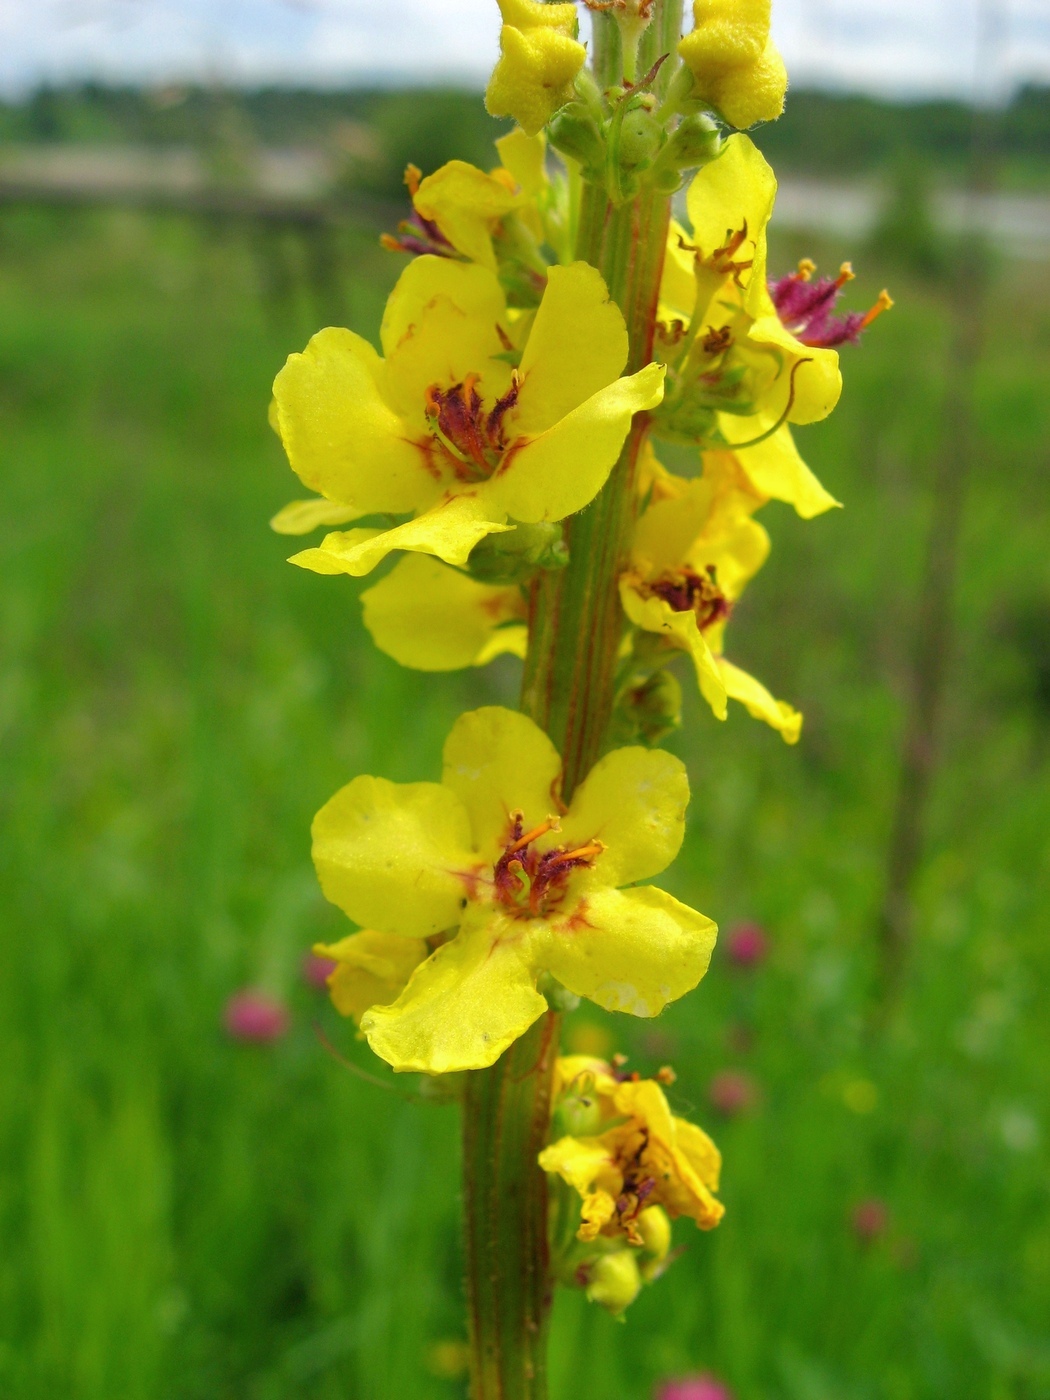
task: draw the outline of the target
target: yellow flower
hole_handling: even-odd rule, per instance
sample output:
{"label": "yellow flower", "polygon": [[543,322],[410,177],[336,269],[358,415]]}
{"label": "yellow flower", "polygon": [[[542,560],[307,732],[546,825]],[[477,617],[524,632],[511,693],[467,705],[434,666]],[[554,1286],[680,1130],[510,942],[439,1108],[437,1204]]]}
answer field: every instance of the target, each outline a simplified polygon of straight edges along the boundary
{"label": "yellow flower", "polygon": [[618,378],[628,356],[626,327],[597,270],[583,263],[551,268],[543,299],[529,326],[518,369],[510,366],[514,330],[498,280],[489,268],[425,255],[407,266],[389,299],[381,329],[382,359],[368,342],[348,330],[328,328],[315,335],[303,353],[290,356],[274,385],[280,435],[292,466],[303,481],[352,517],[409,513],[414,518],[394,527],[331,532],[318,547],[294,555],[291,561],[320,573],[365,575],[395,548],[431,554],[459,566],[484,535],[512,528],[506,521],[555,521],[587,505],[603,484],[619,452],[634,413],[656,406],[662,396],[663,368],[654,364],[627,378]]}
{"label": "yellow flower", "polygon": [[484,665],[504,652],[524,658],[527,641],[525,600],[519,587],[484,584],[425,555],[406,555],[381,582],[362,593],[363,619],[377,647],[402,665],[422,671],[445,671]]}
{"label": "yellow flower", "polygon": [[707,969],[716,930],[710,920],[651,885],[621,890],[662,870],[677,853],[683,837],[688,785],[682,763],[665,752],[631,748],[612,751],[596,765],[559,821],[560,758],[545,734],[526,716],[495,706],[461,715],[445,744],[443,782],[403,784],[362,775],[340,791],[318,812],[313,829],[315,863],[325,896],[366,929],[415,941],[439,937],[444,941],[418,965],[400,996],[391,1005],[375,1005],[363,1015],[360,1026],[373,1050],[397,1069],[444,1073],[488,1066],[548,1008],[536,982],[548,973],[570,991],[611,1009],[649,1017],[696,985]]}
{"label": "yellow flower", "polygon": [[485,96],[486,107],[492,116],[512,116],[527,134],[534,135],[544,126],[554,112],[571,98],[575,79],[586,59],[586,49],[576,40],[577,20],[575,7],[572,3],[545,4],[537,0],[498,0],[503,22],[500,34],[501,55],[491,77]]}
{"label": "yellow flower", "polygon": [[702,1230],[716,1227],[725,1210],[716,1197],[721,1161],[717,1147],[698,1126],[672,1115],[660,1084],[653,1080],[617,1079],[609,1065],[582,1057],[569,1057],[559,1061],[554,1093],[578,1091],[594,1097],[598,1121],[590,1135],[565,1135],[541,1152],[538,1162],[544,1171],[560,1176],[581,1197],[581,1223],[576,1237],[581,1241],[625,1237],[631,1245],[665,1255],[669,1240],[658,1219],[642,1220],[653,1207],[662,1207],[670,1217],[690,1216]]}
{"label": "yellow flower", "polygon": [[333,960],[338,964],[327,979],[332,1002],[341,1014],[352,1018],[359,1024],[363,1014],[370,1006],[390,1004],[400,994],[414,970],[427,954],[427,945],[422,941],[366,930],[348,936],[333,945],[317,944],[312,951],[319,956]]}
{"label": "yellow flower", "polygon": [[640,629],[659,635],[691,655],[701,691],[717,718],[725,719],[727,697],[742,702],[752,716],[772,725],[789,744],[798,741],[803,717],[789,705],[774,698],[763,685],[721,656],[726,622],[733,604],[767,557],[770,545],[765,529],[750,517],[765,499],[756,493],[732,452],[705,452],[703,476],[690,481],[650,467],[645,470],[652,483],[651,499],[635,530],[630,567],[620,580],[621,603],[629,620]]}
{"label": "yellow flower", "polygon": [[768,290],[766,275],[766,230],[775,200],[776,180],[767,162],[747,136],[737,133],[725,143],[722,154],[696,174],[686,197],[692,232],[672,224],[661,290],[661,317],[668,329],[669,384],[658,430],[736,448],[753,485],[763,496],[788,501],[807,519],[837,504],[801,460],[787,425],[814,422],[830,414],[842,390],[837,351],[803,344],[783,326]]}
{"label": "yellow flower", "polygon": [[384,245],[394,250],[450,256],[458,254],[495,271],[498,265],[493,240],[510,214],[520,215],[536,241],[541,241],[545,232],[536,204],[549,189],[545,168],[545,139],[542,133],[531,137],[518,128],[495,142],[503,164],[489,173],[461,160],[452,160],[421,180],[414,166],[406,174],[417,220],[402,223],[399,236],[382,235]]}
{"label": "yellow flower", "polygon": [[693,0],[694,28],[679,44],[679,54],[695,77],[697,96],[717,110],[732,126],[743,128],[781,116],[788,78],[780,55],[770,37],[771,0]]}

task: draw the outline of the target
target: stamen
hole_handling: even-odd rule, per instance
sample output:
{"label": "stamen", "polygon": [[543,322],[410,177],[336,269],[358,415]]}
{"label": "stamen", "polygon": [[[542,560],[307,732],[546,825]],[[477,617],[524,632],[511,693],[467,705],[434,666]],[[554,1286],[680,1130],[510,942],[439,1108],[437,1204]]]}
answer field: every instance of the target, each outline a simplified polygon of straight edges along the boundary
{"label": "stamen", "polygon": [[422,170],[412,163],[410,163],[406,166],[403,178],[403,182],[407,187],[412,198],[414,199],[417,193],[422,177]]}
{"label": "stamen", "polygon": [[796,273],[792,275],[793,279],[802,282],[809,282],[813,274],[816,270],[817,265],[812,259],[805,257],[799,260]]}
{"label": "stamen", "polygon": [[893,307],[894,301],[886,289],[883,288],[874,304],[865,314],[860,323],[860,329],[866,328],[885,311]]}
{"label": "stamen", "polygon": [[835,287],[840,288],[855,278],[855,274],[849,261],[846,261],[841,264],[839,274],[835,281]]}
{"label": "stamen", "polygon": [[560,821],[557,815],[548,815],[544,822],[521,836],[506,848],[506,854],[512,854],[525,847],[535,840],[551,831],[560,831]]}

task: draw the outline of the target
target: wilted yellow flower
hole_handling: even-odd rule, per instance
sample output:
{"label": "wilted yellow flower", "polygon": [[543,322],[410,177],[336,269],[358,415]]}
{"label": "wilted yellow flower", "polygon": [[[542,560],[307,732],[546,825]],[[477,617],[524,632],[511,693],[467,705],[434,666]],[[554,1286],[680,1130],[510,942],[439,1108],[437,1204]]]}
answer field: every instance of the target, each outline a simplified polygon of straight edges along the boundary
{"label": "wilted yellow flower", "polygon": [[704,475],[690,481],[660,470],[657,487],[635,530],[630,567],[620,580],[621,603],[632,624],[661,636],[691,655],[701,691],[718,718],[725,718],[727,697],[742,702],[750,713],[778,730],[789,744],[798,741],[802,718],[790,705],[776,700],[758,681],[722,657],[725,627],[732,606],[767,557],[770,545],[766,531],[751,515],[765,501],[754,490],[734,455],[725,451],[704,453]]}
{"label": "wilted yellow flower", "polygon": [[672,1217],[690,1216],[702,1230],[715,1227],[725,1212],[716,1195],[722,1158],[713,1142],[698,1126],[672,1115],[660,1084],[653,1080],[618,1079],[609,1064],[584,1057],[566,1057],[558,1062],[554,1095],[576,1092],[592,1096],[597,1111],[595,1129],[586,1135],[565,1135],[542,1151],[538,1160],[542,1169],[563,1178],[581,1197],[581,1222],[576,1238],[586,1242],[602,1237],[625,1237],[632,1246],[667,1251],[668,1235],[654,1241],[653,1232],[661,1233],[660,1220],[642,1221],[648,1210],[659,1205]]}
{"label": "wilted yellow flower", "polygon": [[364,928],[404,939],[422,953],[426,938],[441,942],[416,968],[398,1000],[365,1011],[360,1026],[373,1050],[397,1069],[444,1073],[488,1066],[548,1008],[537,981],[548,973],[575,995],[588,997],[606,1008],[649,1017],[696,985],[707,969],[716,931],[713,922],[653,886],[633,887],[666,867],[681,845],[689,786],[681,762],[665,752],[626,747],[604,756],[577,790],[566,813],[556,816],[562,762],[547,736],[523,714],[492,706],[460,716],[446,742],[442,783],[399,784],[361,776],[337,793],[318,814],[313,827],[315,864],[325,895]]}
{"label": "wilted yellow flower", "polygon": [[721,155],[697,173],[686,196],[692,232],[672,224],[661,288],[661,314],[666,326],[678,325],[680,336],[668,344],[669,384],[661,419],[687,438],[716,432],[724,444],[737,449],[743,467],[762,496],[788,501],[807,519],[837,504],[800,458],[787,423],[812,423],[830,414],[842,390],[837,351],[803,344],[782,323],[768,291],[766,276],[766,229],[774,204],[777,180],[767,162],[747,136],[737,133],[726,142]]}
{"label": "wilted yellow flower", "polygon": [[694,30],[679,43],[679,53],[695,78],[697,95],[721,114],[733,127],[744,128],[779,117],[783,109],[788,77],[781,57],[770,37],[771,0],[693,0]]}
{"label": "wilted yellow flower", "polygon": [[498,0],[503,22],[500,34],[501,55],[491,77],[485,96],[486,107],[492,116],[512,116],[527,134],[534,135],[543,127],[554,112],[571,98],[575,79],[586,59],[586,48],[576,41],[577,17],[574,3],[544,4],[537,0]]}
{"label": "wilted yellow flower", "polygon": [[654,364],[625,379],[618,378],[627,358],[627,331],[598,271],[583,262],[552,269],[536,316],[525,319],[525,344],[514,345],[523,322],[510,320],[499,282],[490,268],[424,255],[405,268],[388,302],[380,333],[385,359],[367,341],[348,330],[328,328],[315,335],[303,353],[290,356],[274,385],[279,431],[291,464],[304,483],[324,495],[327,504],[296,505],[300,513],[341,507],[351,519],[373,514],[411,514],[413,518],[392,528],[361,528],[327,535],[320,546],[297,554],[291,561],[320,573],[365,575],[392,550],[418,551],[460,566],[484,535],[513,528],[507,521],[552,521],[581,509],[599,491],[618,455],[634,413],[655,406],[662,396],[663,368]]}

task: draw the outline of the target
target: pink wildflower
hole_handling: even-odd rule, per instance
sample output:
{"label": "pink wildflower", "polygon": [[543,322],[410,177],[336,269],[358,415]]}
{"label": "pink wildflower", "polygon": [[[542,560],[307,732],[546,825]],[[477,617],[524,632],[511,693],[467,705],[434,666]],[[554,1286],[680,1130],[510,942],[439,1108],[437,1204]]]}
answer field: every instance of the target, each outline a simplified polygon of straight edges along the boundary
{"label": "pink wildflower", "polygon": [[288,1012],[283,1003],[268,992],[258,989],[243,989],[229,998],[224,1011],[224,1025],[231,1038],[244,1042],[261,1043],[270,1043],[280,1039],[287,1033],[290,1023]]}
{"label": "pink wildflower", "polygon": [[727,941],[727,952],[731,961],[741,967],[751,967],[763,961],[768,953],[768,939],[761,926],[753,922],[743,922],[731,929]]}
{"label": "pink wildflower", "polygon": [[870,1244],[885,1232],[889,1222],[889,1213],[887,1205],[878,1198],[869,1198],[857,1204],[852,1211],[851,1221],[854,1233],[861,1243]]}
{"label": "pink wildflower", "polygon": [[743,1071],[725,1070],[714,1075],[708,1087],[708,1096],[713,1108],[724,1117],[731,1118],[741,1115],[754,1107],[758,1099],[758,1086],[752,1077]]}
{"label": "pink wildflower", "polygon": [[327,988],[327,979],[338,965],[334,960],[309,952],[303,957],[301,964],[301,972],[304,982],[309,986],[321,990]]}
{"label": "pink wildflower", "polygon": [[663,1382],[657,1390],[655,1400],[733,1400],[732,1394],[726,1386],[711,1376],[704,1374],[690,1377],[684,1377]]}

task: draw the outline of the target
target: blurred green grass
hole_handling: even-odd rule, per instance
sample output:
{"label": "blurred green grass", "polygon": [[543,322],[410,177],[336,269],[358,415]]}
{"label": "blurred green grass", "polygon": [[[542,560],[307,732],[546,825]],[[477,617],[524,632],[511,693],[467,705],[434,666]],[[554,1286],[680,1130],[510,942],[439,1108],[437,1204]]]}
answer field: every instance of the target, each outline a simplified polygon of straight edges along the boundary
{"label": "blurred green grass", "polygon": [[[453,715],[473,703],[514,702],[515,663],[464,676],[413,676],[372,650],[360,624],[355,584],[292,570],[266,518],[297,490],[264,417],[270,381],[286,354],[329,319],[373,335],[397,265],[366,232],[345,235],[345,269],[317,288],[295,271],[297,254],[231,228],[113,212],[53,215],[9,208],[0,217],[0,932],[0,1394],[21,1400],[264,1400],[456,1396],[463,1383],[433,1375],[432,1345],[461,1336],[456,1110],[414,1100],[415,1081],[369,1085],[324,1052],[313,1023],[354,1063],[381,1072],[299,974],[303,951],[344,927],[316,890],[307,853],[310,816],[338,785],[361,770],[403,779],[431,776]],[[643,1071],[674,1062],[676,1107],[709,1125],[725,1152],[726,1222],[710,1237],[677,1226],[685,1254],[619,1326],[575,1296],[558,1300],[553,1338],[554,1400],[645,1400],[660,1374],[710,1368],[744,1400],[1030,1400],[1050,1396],[1049,1050],[1041,994],[1048,984],[1050,571],[1048,558],[1050,270],[1000,268],[977,410],[981,449],[967,513],[945,751],[919,890],[919,936],[904,1002],[886,1037],[864,1036],[912,596],[918,576],[947,334],[945,308],[929,289],[896,283],[899,305],[846,359],[847,392],[834,418],[802,435],[812,465],[848,508],[808,524],[769,506],[775,553],[733,623],[734,656],[807,712],[802,745],[792,750],[740,713],[720,727],[694,704],[679,747],[695,790],[687,845],[667,884],[726,925],[757,917],[771,933],[770,961],[745,975],[719,957],[702,987],[652,1025],[580,1011],[569,1036],[607,1030]],[[225,998],[243,984],[263,985],[290,1000],[294,1030],[270,1049],[230,1044],[220,1025]],[[746,1069],[761,1091],[754,1111],[720,1122],[705,1097],[713,1073]],[[858,1200],[885,1199],[891,1226],[866,1248],[849,1227]],[[806,250],[779,246],[775,268]]]}

